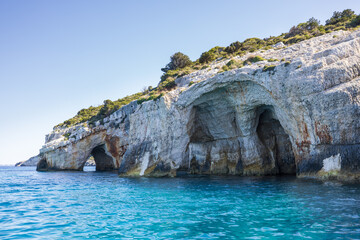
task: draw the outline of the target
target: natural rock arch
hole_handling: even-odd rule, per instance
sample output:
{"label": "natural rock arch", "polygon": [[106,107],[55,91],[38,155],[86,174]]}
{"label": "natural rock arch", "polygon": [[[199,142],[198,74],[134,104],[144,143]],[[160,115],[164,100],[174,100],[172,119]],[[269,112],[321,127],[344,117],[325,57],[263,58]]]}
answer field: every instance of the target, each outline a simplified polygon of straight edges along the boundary
{"label": "natural rock arch", "polygon": [[[115,166],[113,157],[108,153],[107,154],[107,150],[105,144],[102,144],[97,146],[92,149],[90,154],[94,157],[95,162],[96,166],[96,171],[111,171],[116,169]],[[85,165],[85,161],[83,165]]]}

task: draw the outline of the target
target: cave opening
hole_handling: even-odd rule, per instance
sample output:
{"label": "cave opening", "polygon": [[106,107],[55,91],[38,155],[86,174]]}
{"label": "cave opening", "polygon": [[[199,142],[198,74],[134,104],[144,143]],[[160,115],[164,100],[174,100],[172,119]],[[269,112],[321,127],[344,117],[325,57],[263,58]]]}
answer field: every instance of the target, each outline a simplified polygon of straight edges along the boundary
{"label": "cave opening", "polygon": [[260,140],[263,144],[268,152],[270,158],[275,169],[275,173],[278,175],[296,175],[296,170],[295,157],[292,148],[291,142],[289,136],[281,125],[272,107],[270,106],[264,106],[258,109],[259,120],[256,131],[258,136]]}
{"label": "cave opening", "polygon": [[103,144],[104,145],[100,145],[92,149],[90,157],[87,160],[85,164],[87,166],[94,166],[95,164],[95,170],[98,171],[111,171],[115,170],[115,167],[113,159],[106,151],[105,145]]}
{"label": "cave opening", "polygon": [[86,161],[83,167],[83,171],[89,172],[97,170],[95,169],[96,165],[95,160],[93,156],[91,154],[88,159]]}

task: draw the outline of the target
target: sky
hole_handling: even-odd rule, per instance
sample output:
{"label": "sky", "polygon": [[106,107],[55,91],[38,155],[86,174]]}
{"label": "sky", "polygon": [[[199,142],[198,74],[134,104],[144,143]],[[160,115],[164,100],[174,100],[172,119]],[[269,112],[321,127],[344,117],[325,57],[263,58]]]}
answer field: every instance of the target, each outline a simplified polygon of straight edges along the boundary
{"label": "sky", "polygon": [[45,140],[45,135],[49,133],[55,125],[74,116],[80,109],[100,105],[105,99],[116,100],[127,95],[138,92],[145,86],[156,86],[162,73],[160,69],[168,63],[171,55],[179,51],[188,55],[192,60],[196,60],[202,53],[215,46],[226,46],[235,41],[242,41],[250,37],[262,38],[279,35],[288,31],[291,27],[312,17],[319,19],[322,24],[331,17],[333,12],[350,8],[360,14],[360,0],[297,1],[281,0],[260,0],[246,1],[224,0],[220,1],[204,0],[161,1],[81,0],[0,0],[0,165],[11,165],[37,155]]}

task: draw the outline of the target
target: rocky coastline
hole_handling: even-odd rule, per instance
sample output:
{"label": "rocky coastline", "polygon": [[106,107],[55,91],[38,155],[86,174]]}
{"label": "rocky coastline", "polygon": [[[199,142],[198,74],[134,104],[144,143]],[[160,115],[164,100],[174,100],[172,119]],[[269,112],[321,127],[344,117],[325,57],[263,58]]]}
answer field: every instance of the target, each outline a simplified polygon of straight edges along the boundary
{"label": "rocky coastline", "polygon": [[133,101],[91,127],[87,122],[70,127],[58,127],[46,136],[45,145],[41,148],[37,167],[38,171],[59,170],[82,170],[88,158],[93,155],[97,171],[118,170],[120,176],[174,177],[183,172],[190,174],[239,175],[243,176],[288,174],[306,177],[341,179],[359,179],[360,174],[360,63],[360,31],[337,31],[288,46],[277,44],[272,49],[255,52],[232,58],[243,61],[252,56],[260,56],[264,59],[280,59],[269,64],[269,61],[261,61],[222,73],[221,69],[232,59],[218,59],[205,68],[176,79],[176,88],[158,99],[140,103]]}

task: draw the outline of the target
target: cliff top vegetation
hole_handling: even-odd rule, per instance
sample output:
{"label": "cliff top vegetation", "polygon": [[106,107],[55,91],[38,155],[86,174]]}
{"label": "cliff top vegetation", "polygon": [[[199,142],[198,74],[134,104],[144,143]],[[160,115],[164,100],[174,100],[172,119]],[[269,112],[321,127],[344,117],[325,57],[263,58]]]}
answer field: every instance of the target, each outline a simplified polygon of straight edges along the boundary
{"label": "cliff top vegetation", "polygon": [[[360,14],[356,15],[354,11],[350,9],[346,9],[340,12],[335,10],[330,19],[326,20],[325,25],[321,25],[319,20],[312,18],[305,22],[299,24],[290,28],[289,32],[276,36],[272,36],[263,39],[255,38],[249,38],[241,42],[237,41],[232,43],[226,47],[221,47],[217,46],[207,51],[202,53],[200,57],[192,62],[188,56],[180,52],[176,53],[170,57],[170,61],[165,67],[161,69],[164,72],[157,87],[154,88],[150,87],[145,88],[140,92],[122,98],[115,101],[105,100],[102,105],[96,106],[90,106],[89,108],[80,110],[75,116],[54,127],[67,127],[86,122],[91,126],[95,124],[95,122],[107,117],[117,110],[133,101],[137,100],[139,104],[146,101],[159,99],[164,93],[171,90],[176,87],[175,79],[184,76],[201,69],[207,68],[208,64],[218,59],[230,59],[236,56],[242,56],[250,52],[254,52],[260,50],[266,50],[270,49],[276,44],[281,42],[287,46],[315,37],[323,35],[334,31],[343,30],[350,30],[357,29],[360,25]],[[242,67],[246,62],[242,63],[231,61],[223,68],[223,72],[230,69]],[[247,61],[257,61],[260,59],[249,59]]]}

